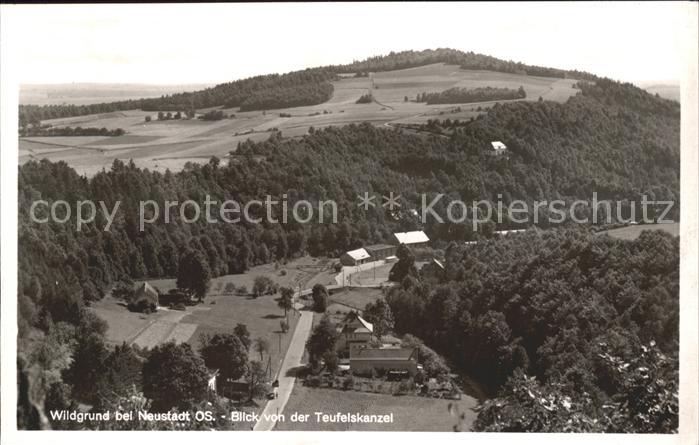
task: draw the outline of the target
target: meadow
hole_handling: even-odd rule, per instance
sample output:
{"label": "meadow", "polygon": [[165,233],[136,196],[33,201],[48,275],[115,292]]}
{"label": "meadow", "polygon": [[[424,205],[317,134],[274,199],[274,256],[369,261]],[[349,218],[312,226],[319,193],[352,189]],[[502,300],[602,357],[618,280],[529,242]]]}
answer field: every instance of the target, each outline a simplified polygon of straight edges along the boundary
{"label": "meadow", "polygon": [[[301,287],[316,274],[315,266],[325,261],[304,257],[277,267],[271,264],[254,267],[244,274],[226,275],[212,279],[209,293],[201,304],[186,307],[184,311],[162,308],[155,313],[145,314],[129,311],[123,302],[108,296],[92,305],[93,310],[108,323],[107,340],[113,344],[127,343],[149,348],[168,341],[187,342],[195,349],[199,348],[201,334],[232,333],[238,323],[246,324],[252,339],[265,338],[270,344],[269,355],[265,354],[263,361],[271,363],[271,374],[276,373],[300,315],[294,310],[287,312],[290,328],[288,333],[281,333],[280,321],[284,319],[284,312],[277,303],[278,294],[255,297],[226,292],[226,285],[232,283],[237,287],[245,286],[248,290],[252,289],[254,278],[265,274],[280,286]],[[159,279],[147,281],[163,294],[176,286],[176,279]],[[251,351],[250,359],[260,360],[259,353]]]}
{"label": "meadow", "polygon": [[[133,159],[137,166],[163,172],[169,169],[173,171],[181,170],[187,162],[204,163],[215,155],[226,162],[226,155],[236,150],[238,143],[250,139],[256,141],[267,139],[275,129],[281,131],[283,137],[299,137],[307,134],[310,127],[320,128],[362,122],[384,125],[395,123],[421,123],[433,118],[468,119],[483,112],[482,108],[492,106],[493,102],[470,104],[455,112],[459,104],[433,105],[413,102],[418,94],[424,92],[436,92],[457,86],[471,88],[487,86],[514,88],[524,87],[528,100],[544,99],[563,102],[576,92],[573,79],[558,79],[485,71],[463,70],[454,65],[433,64],[415,68],[375,73],[365,78],[344,77],[334,82],[334,92],[330,101],[317,105],[273,110],[241,112],[236,108],[222,110],[232,118],[215,121],[192,119],[157,121],[157,113],[133,110],[49,120],[43,122],[54,126],[122,128],[128,133],[119,137],[47,138],[20,138],[19,143],[19,163],[46,158],[55,161],[64,160],[81,174],[92,176],[103,168],[109,168],[115,159],[126,161]],[[357,98],[370,91],[376,101],[368,104],[356,104]],[[146,123],[147,115],[152,119]]]}
{"label": "meadow", "polygon": [[[455,404],[460,412],[465,412],[465,418],[460,430],[468,431],[476,416],[477,401],[469,396],[463,396],[461,400],[451,400],[412,396],[398,396],[331,389],[311,388],[296,384],[284,410],[285,422],[276,424],[275,430],[286,431],[422,431],[445,432],[452,431],[458,422],[456,417],[450,415],[448,407],[450,403]],[[380,415],[393,414],[393,423],[323,423],[316,420],[315,412],[321,412],[325,414],[348,413],[373,414]],[[292,413],[310,414],[307,422],[290,422]]]}
{"label": "meadow", "polygon": [[680,233],[679,228],[679,222],[663,224],[652,224],[632,225],[601,232],[601,234],[606,234],[613,237],[626,240],[633,240],[639,237],[644,230],[659,230],[664,231],[674,236],[679,236]]}

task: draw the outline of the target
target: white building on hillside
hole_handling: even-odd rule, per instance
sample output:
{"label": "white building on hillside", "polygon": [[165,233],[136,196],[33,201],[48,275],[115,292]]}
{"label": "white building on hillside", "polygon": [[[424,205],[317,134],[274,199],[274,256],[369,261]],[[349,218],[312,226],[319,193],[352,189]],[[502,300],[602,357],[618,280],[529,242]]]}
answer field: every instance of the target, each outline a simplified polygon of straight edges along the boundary
{"label": "white building on hillside", "polygon": [[422,231],[413,231],[409,232],[402,232],[394,233],[394,241],[399,245],[404,244],[410,247],[417,247],[426,246],[430,241],[426,234]]}
{"label": "white building on hillside", "polygon": [[507,148],[505,144],[500,141],[492,141],[491,144],[491,149],[488,153],[488,154],[493,155],[499,155],[506,154],[507,152]]}

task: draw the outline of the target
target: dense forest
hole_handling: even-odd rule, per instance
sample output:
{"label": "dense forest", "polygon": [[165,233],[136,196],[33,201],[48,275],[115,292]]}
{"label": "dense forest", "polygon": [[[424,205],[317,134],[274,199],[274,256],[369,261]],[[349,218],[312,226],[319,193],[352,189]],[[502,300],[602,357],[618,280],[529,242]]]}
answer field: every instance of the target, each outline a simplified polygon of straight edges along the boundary
{"label": "dense forest", "polygon": [[458,65],[463,69],[476,70],[485,70],[517,74],[524,74],[534,76],[593,80],[597,77],[587,72],[565,70],[529,65],[517,62],[503,60],[491,56],[475,53],[446,48],[440,48],[432,50],[392,52],[386,55],[371,57],[363,61],[358,61],[338,67],[340,72],[371,72],[388,71],[409,68],[435,63],[442,63]]}
{"label": "dense forest", "polygon": [[[533,231],[466,246],[454,243],[445,250],[445,269],[423,269],[420,275],[405,274],[401,286],[393,289],[387,299],[393,313],[397,330],[418,336],[495,392],[502,388],[501,397],[488,402],[479,414],[477,428],[490,431],[531,431],[670,432],[677,429],[678,401],[679,239],[662,232],[645,232],[636,240],[628,241],[590,234],[579,230]],[[536,400],[529,400],[527,390],[541,394]],[[653,392],[641,397],[647,387],[653,387]],[[648,412],[648,404],[657,408]]]}
{"label": "dense forest", "polygon": [[[490,238],[494,229],[513,227],[506,219],[502,224],[486,223],[473,233],[470,222],[441,224],[431,216],[423,226],[408,210],[420,207],[422,193],[464,200],[501,200],[591,199],[593,191],[602,199],[624,200],[629,207],[645,194],[652,199],[675,200],[675,220],[679,215],[679,104],[652,96],[630,85],[601,79],[594,83],[580,82],[581,92],[563,105],[546,101],[498,104],[448,137],[423,137],[365,124],[315,130],[299,139],[284,139],[278,131],[266,141],[240,143],[235,162],[224,166],[217,158],[204,165],[189,165],[181,172],[154,173],[120,161],[91,178],[81,177],[64,162],[30,161],[19,168],[19,323],[20,425],[33,425],[38,411],[71,397],[80,402],[84,392],[71,375],[73,365],[64,359],[68,356],[90,357],[91,342],[105,331],[86,306],[103,296],[119,278],[176,277],[181,255],[193,253],[205,259],[212,276],[241,272],[252,266],[305,254],[337,256],[340,252],[366,244],[387,241],[392,232],[424,228],[437,247],[447,248],[447,276],[404,283],[398,292],[409,293],[416,306],[429,301],[430,311],[414,311],[408,321],[396,305],[397,327],[406,331],[418,330],[413,323],[437,326],[431,333],[415,332],[444,354],[471,371],[475,359],[484,362],[483,377],[496,392],[517,369],[537,377],[541,385],[576,384],[574,391],[585,390],[599,401],[625,394],[610,382],[589,380],[600,333],[611,337],[605,342],[615,347],[599,353],[625,359],[652,342],[671,358],[676,348],[676,303],[677,241],[655,234],[629,243],[557,231],[497,242],[482,242],[466,251],[450,242]],[[219,202],[229,198],[243,203],[269,195],[280,201],[333,199],[338,205],[339,223],[228,224],[187,223],[174,211],[169,225],[161,220],[139,231],[138,201],[193,200],[202,204],[207,196]],[[101,201],[111,210],[120,201],[117,217],[107,232],[103,216],[78,232],[73,224],[31,222],[30,205],[36,200]],[[356,206],[356,197],[366,192],[377,195],[400,194],[402,208],[392,213],[379,207],[365,211]],[[483,155],[492,140],[503,140],[511,153],[506,160]],[[494,347],[475,349],[465,343],[444,345],[445,331],[467,341],[478,338]],[[113,366],[115,374],[132,372],[134,364],[129,352],[113,359],[133,366]],[[446,200],[433,207],[439,215],[445,215]],[[568,363],[579,373],[563,378]],[[497,331],[487,342],[476,335]],[[36,212],[46,217],[46,207]]]}
{"label": "dense forest", "polygon": [[424,65],[432,63],[445,63],[459,65],[464,69],[483,70],[539,76],[593,80],[597,78],[588,73],[539,67],[503,60],[480,54],[450,49],[394,52],[345,65],[328,66],[281,74],[262,75],[218,85],[201,91],[182,93],[153,98],[86,105],[19,105],[19,126],[38,125],[42,120],[136,109],[147,111],[168,111],[191,110],[221,106],[228,108],[239,107],[244,111],[291,107],[323,103],[332,97],[333,87],[329,82],[338,78],[338,74],[352,72],[364,77],[368,72],[387,71]]}
{"label": "dense forest", "polygon": [[467,88],[455,87],[440,92],[432,93],[423,93],[417,95],[416,102],[425,102],[428,104],[445,104],[468,103],[504,100],[514,100],[526,98],[526,92],[522,86],[518,89],[488,87],[480,88]]}

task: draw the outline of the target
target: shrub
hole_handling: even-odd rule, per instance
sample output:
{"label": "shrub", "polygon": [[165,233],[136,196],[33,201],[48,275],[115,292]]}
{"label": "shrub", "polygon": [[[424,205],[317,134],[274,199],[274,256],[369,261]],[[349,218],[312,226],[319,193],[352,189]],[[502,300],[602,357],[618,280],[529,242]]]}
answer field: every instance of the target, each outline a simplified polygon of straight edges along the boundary
{"label": "shrub", "polygon": [[365,93],[367,94],[363,94],[356,102],[358,104],[363,104],[372,103],[374,99],[371,93]]}
{"label": "shrub", "polygon": [[345,390],[349,390],[350,388],[354,388],[354,378],[352,375],[348,375],[343,381],[342,384],[342,388]]}
{"label": "shrub", "polygon": [[320,387],[321,383],[321,377],[317,375],[310,375],[306,380],[306,384],[312,388],[316,388]]}
{"label": "shrub", "polygon": [[326,352],[323,356],[324,361],[326,370],[333,373],[337,370],[338,366],[338,358],[337,353],[333,350]]}
{"label": "shrub", "polygon": [[272,294],[276,293],[278,290],[278,285],[275,283],[268,277],[264,275],[255,277],[252,291],[253,295],[258,296]]}

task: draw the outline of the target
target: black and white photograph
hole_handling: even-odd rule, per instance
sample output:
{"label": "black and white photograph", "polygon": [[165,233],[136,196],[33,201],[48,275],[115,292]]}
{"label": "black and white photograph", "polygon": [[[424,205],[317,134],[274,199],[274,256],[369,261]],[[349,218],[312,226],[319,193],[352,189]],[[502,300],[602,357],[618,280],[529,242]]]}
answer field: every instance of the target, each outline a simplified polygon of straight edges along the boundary
{"label": "black and white photograph", "polygon": [[[1,6],[2,110],[2,444],[116,442],[132,439],[108,431],[198,431],[203,441],[294,443],[353,441],[431,441],[433,436],[404,436],[406,432],[435,433],[446,440],[540,440],[501,433],[571,433],[555,441],[697,444],[697,17],[697,2],[409,2],[397,3],[30,4]],[[341,436],[338,432],[383,432],[397,435]],[[63,435],[77,431],[103,431],[96,435]]]}

